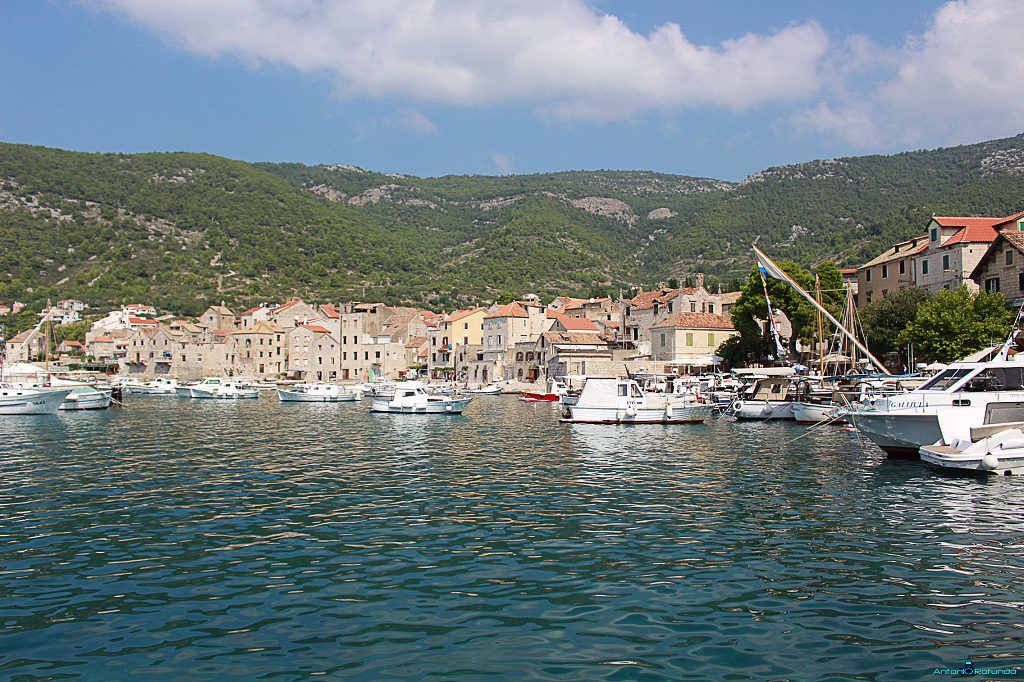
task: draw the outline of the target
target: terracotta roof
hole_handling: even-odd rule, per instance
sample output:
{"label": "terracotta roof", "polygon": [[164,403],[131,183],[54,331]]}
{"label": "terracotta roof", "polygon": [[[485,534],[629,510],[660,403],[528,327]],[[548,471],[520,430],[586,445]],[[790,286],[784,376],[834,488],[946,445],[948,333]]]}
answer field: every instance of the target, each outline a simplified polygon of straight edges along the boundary
{"label": "terracotta roof", "polygon": [[251,315],[258,311],[263,309],[263,306],[258,306],[249,309],[241,313],[241,316]]}
{"label": "terracotta roof", "polygon": [[110,337],[98,337],[93,339],[93,343],[114,343],[114,339]]}
{"label": "terracotta roof", "polygon": [[679,328],[714,329],[734,330],[734,326],[728,318],[716,314],[708,313],[681,312],[670,315],[652,326],[652,328],[674,327]]}
{"label": "terracotta roof", "polygon": [[1007,226],[1011,223],[1015,223],[1024,217],[1024,211],[1023,211],[1001,218],[1000,222],[995,225],[995,229],[1000,230]]}
{"label": "terracotta roof", "polygon": [[899,243],[861,266],[857,270],[862,270],[877,265],[901,259],[920,252],[928,248],[929,243],[927,234]]}
{"label": "terracotta roof", "polygon": [[568,344],[575,345],[608,346],[608,341],[599,335],[590,333],[578,332],[566,332],[551,331],[543,333],[543,337],[549,344],[556,345]]}
{"label": "terracotta roof", "polygon": [[517,302],[513,302],[506,305],[498,307],[492,312],[485,315],[485,319],[508,317],[517,317],[524,318],[529,316],[525,309]]}
{"label": "terracotta roof", "polygon": [[134,317],[129,317],[129,323],[135,325],[157,325],[158,323],[154,320],[147,319]]}
{"label": "terracotta roof", "polygon": [[484,310],[480,308],[475,309],[457,310],[452,312],[444,321],[451,322],[457,321],[482,310]]}
{"label": "terracotta roof", "polygon": [[428,339],[426,336],[414,336],[409,338],[409,339],[405,345],[408,347],[417,348],[424,345]]}
{"label": "terracotta roof", "polygon": [[555,313],[552,315],[567,331],[574,332],[599,332],[598,328],[591,320],[584,318],[575,318]]}
{"label": "terracotta roof", "polygon": [[[717,295],[722,304],[732,305],[736,303],[742,295],[742,291],[736,291],[732,292],[727,292]],[[857,272],[854,269],[853,272]]]}
{"label": "terracotta roof", "polygon": [[271,313],[275,315],[292,307],[302,302],[301,299],[293,299],[289,301],[273,309],[272,309]]}
{"label": "terracotta roof", "polygon": [[1002,241],[1006,241],[1023,254],[1024,254],[1024,232],[1013,230],[1008,230],[999,233],[997,237],[982,256],[974,270],[968,275],[972,279],[980,275],[980,271],[989,261],[991,256],[998,248]]}
{"label": "terracotta roof", "polygon": [[996,238],[997,232],[991,225],[971,225],[961,229],[952,236],[940,246],[946,246],[958,243],[990,243]]}
{"label": "terracotta roof", "polygon": [[68,340],[63,342],[65,345],[73,347],[81,347],[83,344],[80,342],[73,340]]}
{"label": "terracotta roof", "polygon": [[336,319],[340,317],[340,313],[337,307],[331,304],[325,304],[320,306],[320,312],[326,317],[332,319]]}
{"label": "terracotta roof", "polygon": [[302,326],[307,329],[316,333],[330,333],[330,330],[320,325],[308,324]]}
{"label": "terracotta roof", "polygon": [[665,288],[639,294],[629,301],[636,310],[644,310],[653,308],[655,303],[663,304],[674,299],[680,295],[691,295],[697,292],[697,287],[692,287],[688,288],[670,289]]}
{"label": "terracotta roof", "polygon": [[426,348],[424,348],[419,352],[418,357],[423,358],[428,357],[430,351]]}

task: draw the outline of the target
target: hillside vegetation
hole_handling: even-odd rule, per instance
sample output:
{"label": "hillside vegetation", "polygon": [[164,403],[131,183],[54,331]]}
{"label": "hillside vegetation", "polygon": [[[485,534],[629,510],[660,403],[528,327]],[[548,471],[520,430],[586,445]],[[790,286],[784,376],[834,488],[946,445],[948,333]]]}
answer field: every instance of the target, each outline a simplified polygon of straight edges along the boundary
{"label": "hillside vegetation", "polygon": [[729,288],[745,278],[751,264],[750,243],[806,266],[828,258],[850,267],[862,263],[894,241],[921,233],[930,214],[1005,214],[1024,208],[1024,136],[943,150],[821,161],[764,170],[741,183],[643,172],[586,171],[497,177],[459,176],[428,178],[380,174],[345,165],[253,164],[193,153],[91,154],[0,143],[0,302],[19,300],[37,306],[49,299],[76,297],[98,307],[142,300],[174,312],[195,314],[212,302],[246,305],[298,295],[317,302],[362,299],[448,308],[492,300],[503,294],[603,293],[702,273]]}

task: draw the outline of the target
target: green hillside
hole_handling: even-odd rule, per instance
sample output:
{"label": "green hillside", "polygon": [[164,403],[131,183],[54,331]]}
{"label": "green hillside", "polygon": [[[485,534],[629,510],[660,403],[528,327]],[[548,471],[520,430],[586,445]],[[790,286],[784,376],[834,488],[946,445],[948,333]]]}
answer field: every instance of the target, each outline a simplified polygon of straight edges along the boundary
{"label": "green hillside", "polygon": [[203,153],[91,154],[0,143],[0,303],[16,299],[37,306],[49,299],[76,297],[98,307],[142,300],[179,313],[196,313],[212,302],[246,305],[297,295],[316,301],[368,299],[445,308],[492,300],[502,293],[595,293],[703,273],[727,286],[745,276],[751,264],[749,245],[754,239],[767,251],[808,265],[829,257],[845,265],[857,265],[897,240],[920,233],[932,213],[1006,214],[1024,207],[1024,136],[950,149],[813,162],[765,170],[741,183],[641,172],[586,171],[498,177],[452,176],[425,179],[376,173],[348,166],[241,163]]}

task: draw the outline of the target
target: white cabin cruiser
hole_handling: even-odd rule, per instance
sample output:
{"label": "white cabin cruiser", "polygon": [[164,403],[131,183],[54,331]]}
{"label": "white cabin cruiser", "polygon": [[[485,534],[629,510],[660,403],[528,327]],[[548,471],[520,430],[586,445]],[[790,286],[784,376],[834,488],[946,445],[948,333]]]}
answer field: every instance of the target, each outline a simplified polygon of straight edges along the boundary
{"label": "white cabin cruiser", "polygon": [[288,388],[278,388],[277,392],[281,402],[352,402],[357,400],[361,397],[358,392],[349,390],[345,387],[334,384],[322,383],[305,383],[294,385]]}
{"label": "white cabin cruiser", "polygon": [[226,399],[230,400],[243,399],[258,399],[260,394],[258,389],[246,387],[232,379],[218,379],[206,379],[202,382],[190,388],[190,396],[194,399]]}
{"label": "white cabin cruiser", "polygon": [[59,407],[61,411],[77,411],[106,409],[110,407],[112,400],[111,390],[102,390],[89,386],[84,386],[72,387],[69,393]]}
{"label": "white cabin cruiser", "polygon": [[759,420],[793,419],[792,397],[790,395],[790,383],[787,378],[778,376],[759,378],[751,388],[741,394],[729,407],[729,413],[739,419]]}
{"label": "white cabin cruiser", "polygon": [[22,415],[55,414],[72,389],[68,388],[17,388],[4,385],[0,385],[0,415]]}
{"label": "white cabin cruiser", "polygon": [[634,379],[591,377],[586,380],[576,403],[566,405],[566,417],[561,421],[572,423],[701,423],[712,414],[712,405],[700,401],[692,394],[679,395],[669,394],[646,394]]}
{"label": "white cabin cruiser", "polygon": [[164,378],[156,378],[151,381],[138,384],[128,384],[124,386],[124,392],[132,394],[155,395],[175,395],[179,386],[177,380],[172,378]]}
{"label": "white cabin cruiser", "polygon": [[876,399],[871,407],[856,405],[849,415],[858,430],[889,454],[917,455],[920,447],[940,442],[943,437],[940,421],[948,419],[972,426],[980,426],[1024,420],[1024,360],[1023,354],[987,362],[955,362],[919,388],[904,394]]}
{"label": "white cabin cruiser", "polygon": [[[943,439],[934,444],[921,446],[920,455],[922,460],[945,468],[1011,475],[1024,475],[1024,421],[993,423],[973,425],[963,420],[959,411],[950,410],[939,414],[939,424]],[[993,412],[992,406],[997,406],[996,414],[1006,415],[1008,411],[999,408],[1000,404],[992,404],[987,412]],[[1017,406],[1024,414],[1024,402]]]}
{"label": "white cabin cruiser", "polygon": [[418,381],[408,381],[395,383],[395,392],[393,398],[383,397],[377,397],[371,402],[370,411],[385,413],[448,414],[461,414],[473,398],[461,398],[432,394],[427,391],[426,385]]}

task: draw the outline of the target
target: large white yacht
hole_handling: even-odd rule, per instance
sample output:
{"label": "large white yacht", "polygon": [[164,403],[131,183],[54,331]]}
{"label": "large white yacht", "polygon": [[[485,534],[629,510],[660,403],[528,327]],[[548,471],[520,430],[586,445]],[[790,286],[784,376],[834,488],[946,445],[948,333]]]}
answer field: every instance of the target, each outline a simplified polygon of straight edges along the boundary
{"label": "large white yacht", "polygon": [[1008,357],[1004,354],[1002,358],[986,362],[955,362],[919,388],[907,393],[877,399],[871,407],[860,405],[850,412],[850,418],[860,432],[889,454],[917,456],[920,446],[934,444],[942,440],[941,417],[976,426],[1009,422],[1024,421],[1024,353]]}

